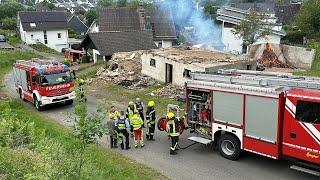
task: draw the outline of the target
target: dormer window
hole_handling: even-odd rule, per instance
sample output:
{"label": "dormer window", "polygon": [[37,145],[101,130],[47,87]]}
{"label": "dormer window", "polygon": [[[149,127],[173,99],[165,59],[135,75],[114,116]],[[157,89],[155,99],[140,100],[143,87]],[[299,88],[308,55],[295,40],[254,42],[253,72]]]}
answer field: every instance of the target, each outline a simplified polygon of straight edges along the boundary
{"label": "dormer window", "polygon": [[30,23],[30,27],[36,27],[36,24],[34,23]]}

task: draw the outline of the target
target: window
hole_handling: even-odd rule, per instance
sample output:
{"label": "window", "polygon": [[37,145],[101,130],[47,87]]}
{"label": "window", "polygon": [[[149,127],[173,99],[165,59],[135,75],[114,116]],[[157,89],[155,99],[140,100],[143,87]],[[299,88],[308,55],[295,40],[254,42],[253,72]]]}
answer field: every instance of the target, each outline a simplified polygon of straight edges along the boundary
{"label": "window", "polygon": [[48,44],[48,41],[46,40],[43,42],[46,44]]}
{"label": "window", "polygon": [[33,40],[34,36],[33,34],[29,35],[31,36],[31,40]]}
{"label": "window", "polygon": [[191,71],[187,69],[184,69],[183,76],[183,77],[187,78],[191,78],[191,73],[190,75]]}
{"label": "window", "polygon": [[150,66],[156,67],[156,60],[151,58],[150,62]]}
{"label": "window", "polygon": [[59,33],[57,34],[59,39],[62,37],[61,33]]}
{"label": "window", "polygon": [[304,122],[316,124],[320,124],[320,103],[298,100],[296,114],[296,120]]}
{"label": "window", "polygon": [[158,47],[161,48],[162,48],[163,45],[162,42],[159,42]]}
{"label": "window", "polygon": [[36,24],[34,23],[30,23],[30,27],[36,27]]}

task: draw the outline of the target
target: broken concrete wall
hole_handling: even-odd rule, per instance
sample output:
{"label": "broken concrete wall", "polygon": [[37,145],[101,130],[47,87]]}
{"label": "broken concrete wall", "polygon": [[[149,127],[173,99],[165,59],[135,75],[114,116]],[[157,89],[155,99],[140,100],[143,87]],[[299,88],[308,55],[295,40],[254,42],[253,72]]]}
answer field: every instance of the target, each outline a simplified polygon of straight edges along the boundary
{"label": "broken concrete wall", "polygon": [[[159,56],[153,56],[155,55],[148,53],[146,53],[141,56],[142,66],[142,74],[149,76],[161,82],[166,82],[166,63],[172,65],[172,84],[179,86],[183,86],[185,81],[189,79],[185,77],[184,76],[184,70],[187,69],[193,72],[205,72],[205,68],[199,67],[192,64],[186,64],[175,61]],[[151,59],[155,60],[155,66],[151,66],[150,63]]]}
{"label": "broken concrete wall", "polygon": [[[267,43],[263,44],[254,44],[249,46],[248,51],[248,58],[256,60],[261,63],[264,64],[273,65],[277,65],[280,67],[286,67],[302,69],[308,70],[311,69],[313,63],[315,58],[316,52],[314,49],[292,46],[277,44],[272,44]],[[270,60],[274,61],[273,64],[269,62],[264,62],[266,61],[270,61]]]}

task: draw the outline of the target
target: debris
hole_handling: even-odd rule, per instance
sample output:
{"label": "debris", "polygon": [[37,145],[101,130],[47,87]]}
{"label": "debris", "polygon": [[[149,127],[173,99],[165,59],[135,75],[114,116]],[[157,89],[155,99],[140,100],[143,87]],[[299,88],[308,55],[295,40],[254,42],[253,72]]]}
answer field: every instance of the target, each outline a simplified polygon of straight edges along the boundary
{"label": "debris", "polygon": [[166,86],[165,86],[152,92],[150,95],[153,94],[156,96],[161,97],[167,97],[171,99],[175,99],[179,97],[177,96],[184,93],[184,91],[182,87],[178,87],[173,85],[168,85]]}

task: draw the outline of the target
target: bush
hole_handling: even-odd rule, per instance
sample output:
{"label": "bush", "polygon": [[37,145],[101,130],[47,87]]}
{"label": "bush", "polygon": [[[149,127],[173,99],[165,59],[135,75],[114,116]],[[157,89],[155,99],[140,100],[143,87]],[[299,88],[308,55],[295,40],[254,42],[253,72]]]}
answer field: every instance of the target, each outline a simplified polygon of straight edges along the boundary
{"label": "bush", "polygon": [[304,32],[300,31],[291,31],[293,32],[288,32],[287,34],[282,40],[286,41],[291,44],[303,44],[303,38],[306,34]]}
{"label": "bush", "polygon": [[82,63],[89,63],[91,58],[91,56],[83,56],[81,60]]}

